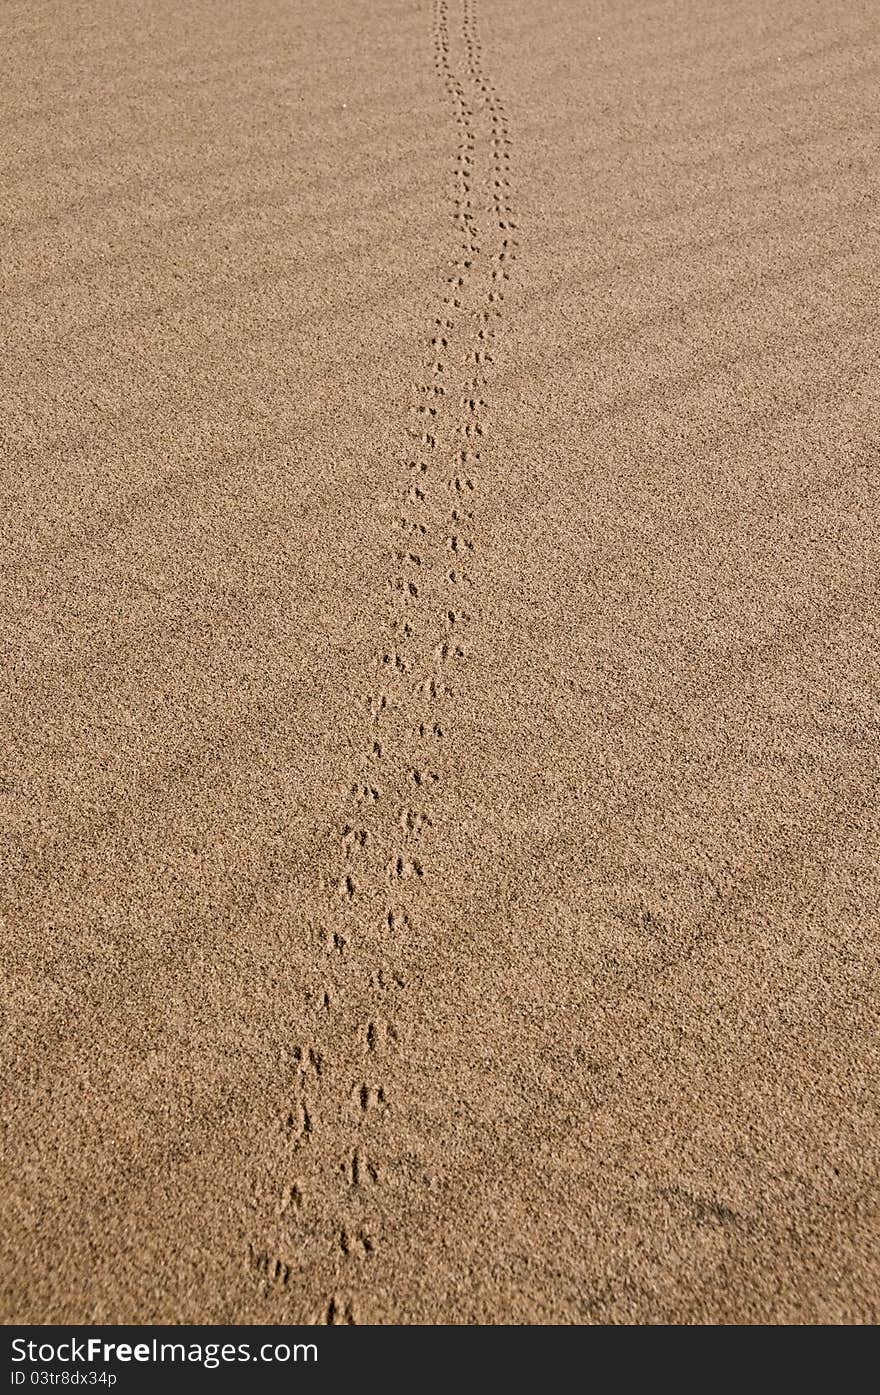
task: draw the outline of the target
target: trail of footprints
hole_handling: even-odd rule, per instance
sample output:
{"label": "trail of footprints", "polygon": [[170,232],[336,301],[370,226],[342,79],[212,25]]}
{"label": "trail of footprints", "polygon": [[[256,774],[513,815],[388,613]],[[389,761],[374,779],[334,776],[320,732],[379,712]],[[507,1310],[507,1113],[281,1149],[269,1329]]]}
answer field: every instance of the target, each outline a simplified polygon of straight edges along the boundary
{"label": "trail of footprints", "polygon": [[[407,956],[421,887],[431,879],[432,796],[443,779],[443,748],[458,668],[466,661],[477,560],[476,507],[488,413],[487,397],[507,284],[516,258],[517,227],[510,203],[510,138],[504,106],[484,69],[475,0],[435,0],[433,26],[433,61],[459,133],[450,196],[458,246],[431,331],[424,380],[414,386],[396,533],[392,540],[387,637],[377,651],[375,684],[364,703],[368,736],[336,830],[338,874],[328,892],[328,916],[316,935],[322,971],[307,994],[313,1022],[325,1022],[328,1041],[348,998],[365,1008],[350,1061],[360,1060],[360,1075],[338,1086],[347,1092],[352,1139],[348,1153],[337,1161],[338,1213],[333,1229],[338,1287],[315,1320],[331,1325],[357,1322],[357,1293],[381,1244],[382,1125],[394,1104],[388,1079],[390,1058],[400,1049],[408,983]],[[316,1045],[299,1045],[292,1051],[283,1127],[293,1167],[300,1150],[309,1149],[321,1129],[321,1098],[332,1066]],[[251,1248],[248,1262],[267,1292],[283,1292],[291,1283],[291,1266],[283,1257]],[[288,1182],[278,1214],[293,1218],[305,1204],[300,1180]]]}

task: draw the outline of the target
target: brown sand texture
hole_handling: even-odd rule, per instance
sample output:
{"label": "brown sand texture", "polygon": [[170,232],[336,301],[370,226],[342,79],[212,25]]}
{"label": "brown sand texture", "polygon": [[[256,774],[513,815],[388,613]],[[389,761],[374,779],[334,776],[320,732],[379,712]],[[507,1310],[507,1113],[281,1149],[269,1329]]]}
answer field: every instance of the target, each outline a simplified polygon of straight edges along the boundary
{"label": "brown sand texture", "polygon": [[4,972],[4,1316],[7,1321],[412,1324],[864,1324],[878,1319],[878,957],[880,234],[877,151],[880,8],[870,0],[6,0],[0,13],[3,238],[2,915]]}

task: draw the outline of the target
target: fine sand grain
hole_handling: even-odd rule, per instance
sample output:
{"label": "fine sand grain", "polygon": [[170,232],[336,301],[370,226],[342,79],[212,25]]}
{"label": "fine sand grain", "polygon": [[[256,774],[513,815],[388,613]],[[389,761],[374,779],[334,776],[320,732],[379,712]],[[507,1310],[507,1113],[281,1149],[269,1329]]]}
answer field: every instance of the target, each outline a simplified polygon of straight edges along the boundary
{"label": "fine sand grain", "polygon": [[878,928],[880,823],[878,94],[880,11],[872,0],[9,0],[0,10],[2,281],[2,923],[5,976],[3,1317],[28,1322],[866,1323],[878,1318]]}

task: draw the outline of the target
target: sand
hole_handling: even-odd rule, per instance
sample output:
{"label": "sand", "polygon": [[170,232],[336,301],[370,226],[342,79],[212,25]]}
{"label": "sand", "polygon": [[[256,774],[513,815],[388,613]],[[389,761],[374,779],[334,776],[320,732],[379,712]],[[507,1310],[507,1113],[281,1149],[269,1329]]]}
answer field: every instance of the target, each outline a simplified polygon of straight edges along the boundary
{"label": "sand", "polygon": [[3,489],[0,613],[3,676],[2,917],[5,971],[3,1317],[20,1322],[845,1323],[876,1322],[879,1273],[877,1079],[880,708],[878,497],[880,234],[876,148],[880,15],[873,0],[379,0],[9,1],[2,9]]}

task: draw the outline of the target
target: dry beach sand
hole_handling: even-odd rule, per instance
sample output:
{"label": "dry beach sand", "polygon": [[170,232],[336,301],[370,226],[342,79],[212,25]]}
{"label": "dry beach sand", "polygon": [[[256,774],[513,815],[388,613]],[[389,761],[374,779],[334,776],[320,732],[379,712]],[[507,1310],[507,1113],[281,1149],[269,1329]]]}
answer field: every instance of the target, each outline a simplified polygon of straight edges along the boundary
{"label": "dry beach sand", "polygon": [[4,1316],[7,1321],[866,1323],[878,1317],[877,959],[880,738],[878,476],[880,245],[877,153],[880,10],[868,0],[69,0],[7,0],[0,11],[2,206],[2,929],[4,966]]}

